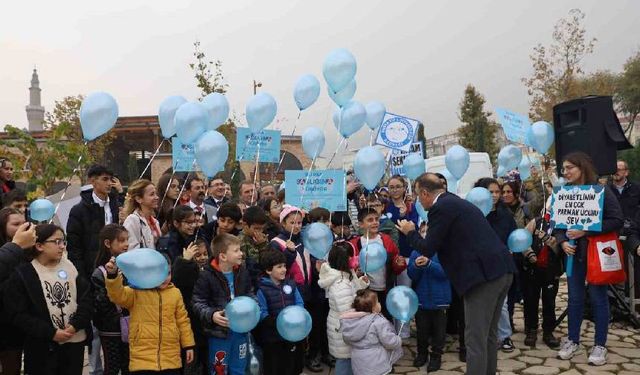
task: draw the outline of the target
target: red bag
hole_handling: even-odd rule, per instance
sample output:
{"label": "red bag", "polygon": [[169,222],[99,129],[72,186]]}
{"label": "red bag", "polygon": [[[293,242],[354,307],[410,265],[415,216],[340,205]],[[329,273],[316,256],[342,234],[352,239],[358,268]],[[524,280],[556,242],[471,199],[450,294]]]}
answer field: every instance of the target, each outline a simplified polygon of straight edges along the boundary
{"label": "red bag", "polygon": [[623,248],[616,232],[609,233],[588,237],[587,262],[587,273],[586,277],[589,284],[598,285],[616,284],[625,282],[626,278],[624,267],[624,261]]}

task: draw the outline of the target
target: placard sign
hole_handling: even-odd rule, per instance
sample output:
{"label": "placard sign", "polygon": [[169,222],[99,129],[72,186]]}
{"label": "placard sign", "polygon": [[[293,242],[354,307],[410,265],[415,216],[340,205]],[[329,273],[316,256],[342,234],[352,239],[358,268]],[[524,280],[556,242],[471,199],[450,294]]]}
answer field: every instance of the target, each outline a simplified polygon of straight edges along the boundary
{"label": "placard sign", "polygon": [[195,161],[195,153],[194,144],[184,144],[176,137],[172,137],[172,149],[173,167],[176,172],[181,172],[200,171],[199,167]]}
{"label": "placard sign", "polygon": [[599,185],[584,185],[582,186],[564,186],[554,188],[554,193],[552,198],[551,221],[555,228],[562,229],[573,229],[599,232],[602,228],[602,215],[604,200],[604,187]]}
{"label": "placard sign", "polygon": [[281,136],[280,131],[274,130],[263,130],[258,133],[252,133],[250,129],[245,127],[237,127],[236,154],[236,160],[241,161],[255,161],[259,149],[259,162],[272,163],[278,163],[280,159],[280,154]]}
{"label": "placard sign", "polygon": [[414,142],[419,124],[417,120],[397,115],[390,113],[386,113],[382,123],[379,128],[376,140],[376,144],[382,145],[389,148],[409,152],[412,143]]}
{"label": "placard sign", "polygon": [[286,199],[287,203],[308,210],[318,207],[322,207],[332,211],[347,211],[346,189],[345,182],[346,178],[344,170],[315,170],[310,172],[305,170],[285,170],[285,183]]}
{"label": "placard sign", "polygon": [[496,108],[495,111],[499,121],[505,133],[506,138],[510,141],[523,144],[528,145],[527,138],[527,131],[531,125],[528,116],[523,115],[501,108]]}
{"label": "placard sign", "polygon": [[411,145],[409,152],[407,152],[395,149],[391,150],[388,154],[388,163],[390,171],[390,176],[397,175],[405,176],[405,170],[403,164],[406,157],[413,153],[416,153],[422,156],[422,142],[416,142]]}

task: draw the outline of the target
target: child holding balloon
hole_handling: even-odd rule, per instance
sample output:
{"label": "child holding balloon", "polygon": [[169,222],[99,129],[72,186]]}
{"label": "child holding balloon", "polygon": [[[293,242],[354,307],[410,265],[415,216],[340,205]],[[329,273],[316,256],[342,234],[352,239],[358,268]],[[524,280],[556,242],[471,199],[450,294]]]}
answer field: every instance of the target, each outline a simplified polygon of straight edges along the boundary
{"label": "child holding balloon", "polygon": [[91,279],[94,290],[94,305],[97,311],[94,315],[93,322],[99,334],[104,358],[104,375],[118,374],[121,370],[123,374],[128,374],[129,351],[128,340],[128,331],[123,332],[123,323],[128,321],[128,311],[116,305],[109,299],[105,283],[107,272],[105,266],[111,259],[127,251],[128,247],[128,230],[122,226],[117,224],[108,224],[99,232],[99,240],[100,246],[95,264],[97,268],[93,272]]}
{"label": "child holding balloon", "polygon": [[293,305],[304,306],[304,302],[295,282],[287,278],[286,256],[279,250],[268,250],[260,255],[260,265],[266,275],[260,281],[260,285],[257,294],[261,315],[261,320],[256,330],[256,338],[263,351],[263,369],[264,375],[297,375],[302,372],[304,361],[304,350],[302,342],[291,342],[287,340],[286,333],[276,329],[276,323],[278,315],[285,307]]}
{"label": "child holding balloon", "polygon": [[354,375],[381,375],[390,373],[394,363],[403,356],[402,341],[396,332],[390,321],[380,314],[382,309],[377,293],[369,289],[364,289],[357,292],[353,303],[354,311],[343,313],[340,320],[342,337],[345,343],[351,345],[351,367]]}
{"label": "child holding balloon", "polygon": [[172,375],[179,375],[182,367],[181,348],[186,350],[186,362],[191,363],[194,358],[194,349],[195,343],[188,315],[179,290],[172,285],[170,272],[162,284],[153,289],[135,289],[123,285],[123,277],[119,270],[114,256],[104,266],[107,272],[106,287],[109,298],[114,303],[130,311],[129,333],[130,343],[129,347],[130,351],[129,371],[133,373],[138,372],[146,374],[153,373]]}

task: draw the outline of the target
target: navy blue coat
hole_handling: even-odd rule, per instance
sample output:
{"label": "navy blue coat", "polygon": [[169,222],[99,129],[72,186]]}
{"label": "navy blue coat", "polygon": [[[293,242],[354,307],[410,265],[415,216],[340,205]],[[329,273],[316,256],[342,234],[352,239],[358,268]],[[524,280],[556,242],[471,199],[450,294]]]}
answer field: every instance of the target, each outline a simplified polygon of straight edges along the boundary
{"label": "navy blue coat", "polygon": [[451,302],[451,288],[450,283],[438,259],[437,255],[430,259],[427,265],[419,267],[415,265],[416,260],[421,254],[414,250],[411,254],[408,266],[408,274],[413,283],[413,288],[418,296],[420,308],[430,310],[434,310],[447,308]]}
{"label": "navy blue coat", "polygon": [[452,194],[443,193],[429,211],[428,217],[429,227],[424,240],[415,229],[407,235],[411,246],[431,259],[437,253],[440,261],[449,279],[458,293],[461,297],[474,286],[496,279],[508,273],[515,273],[516,269],[506,245],[498,237],[480,210],[473,204]]}

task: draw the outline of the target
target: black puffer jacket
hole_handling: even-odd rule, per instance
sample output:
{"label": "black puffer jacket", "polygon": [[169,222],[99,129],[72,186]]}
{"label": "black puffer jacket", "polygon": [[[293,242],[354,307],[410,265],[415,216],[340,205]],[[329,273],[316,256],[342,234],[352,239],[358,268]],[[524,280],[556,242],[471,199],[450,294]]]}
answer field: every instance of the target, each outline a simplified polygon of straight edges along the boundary
{"label": "black puffer jacket", "polygon": [[9,318],[4,308],[3,297],[5,286],[18,265],[27,261],[23,250],[17,245],[9,241],[0,248],[0,338],[0,351],[22,348],[23,340],[22,334],[14,325],[9,322]]}
{"label": "black puffer jacket", "polygon": [[[96,257],[99,247],[99,232],[105,225],[105,210],[93,201],[93,190],[88,190],[81,193],[81,201],[72,208],[69,215],[66,231],[68,244],[67,248],[69,260],[73,263],[80,275],[84,276],[89,281],[95,268]],[[117,194],[109,194],[111,212],[113,216],[113,222],[118,223],[118,201],[119,199]]]}
{"label": "black puffer jacket", "polygon": [[[199,275],[193,290],[192,302],[192,306],[195,317],[200,321],[205,335],[220,338],[227,338],[228,333],[228,329],[220,326],[213,322],[213,314],[218,311],[224,310],[227,303],[232,300],[229,285],[225,276],[220,270],[217,260],[213,260]],[[234,269],[234,297],[243,296],[248,296],[255,298],[252,290],[249,273],[244,267]]]}
{"label": "black puffer jacket", "polygon": [[95,313],[93,318],[93,322],[95,326],[101,334],[120,334],[120,318],[123,316],[128,316],[129,314],[127,310],[118,308],[108,297],[105,283],[105,275],[100,268],[96,268],[93,273],[91,278],[94,294],[94,301]]}

